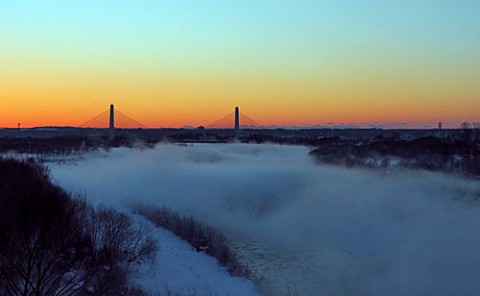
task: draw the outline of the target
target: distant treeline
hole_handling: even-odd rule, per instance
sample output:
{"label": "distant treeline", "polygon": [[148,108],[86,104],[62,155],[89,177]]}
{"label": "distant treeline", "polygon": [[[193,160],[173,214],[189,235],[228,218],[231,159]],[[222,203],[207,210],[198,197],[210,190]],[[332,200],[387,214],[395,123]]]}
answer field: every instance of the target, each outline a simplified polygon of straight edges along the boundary
{"label": "distant treeline", "polygon": [[[107,149],[114,147],[132,147],[136,145],[137,141],[126,137],[116,137],[113,141],[109,141],[107,137],[82,137],[62,136],[60,137],[43,138],[37,137],[14,137],[10,138],[6,137],[0,137],[0,153],[16,153],[42,155],[66,155],[74,153],[92,151],[100,148]],[[155,144],[144,140],[143,144],[147,146],[151,146]]]}
{"label": "distant treeline", "polygon": [[30,137],[24,138],[18,137],[7,138],[9,137],[0,137],[0,152],[4,153],[11,152],[33,154],[41,154],[50,155],[71,153],[83,150],[85,151],[98,148],[106,145],[106,141],[99,138],[75,137],[71,137],[61,136],[63,137],[42,138]]}
{"label": "distant treeline", "polygon": [[338,139],[327,139],[314,150],[310,154],[320,161],[325,163],[345,165],[350,167],[354,166],[363,167],[382,167],[399,166],[409,168],[417,168],[436,171],[457,172],[470,176],[480,176],[480,138],[477,130],[465,130],[464,134],[454,137],[438,137],[432,136],[419,138],[411,140],[404,140],[392,137],[386,138],[382,137],[378,137],[374,140],[367,143],[349,142],[342,141]]}

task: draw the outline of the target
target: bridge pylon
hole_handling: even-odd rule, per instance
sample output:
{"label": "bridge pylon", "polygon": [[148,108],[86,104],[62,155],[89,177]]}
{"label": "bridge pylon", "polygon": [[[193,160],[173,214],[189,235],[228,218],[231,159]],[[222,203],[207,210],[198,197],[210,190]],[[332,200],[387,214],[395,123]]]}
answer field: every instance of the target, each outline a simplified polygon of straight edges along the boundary
{"label": "bridge pylon", "polygon": [[114,140],[115,136],[115,119],[114,110],[114,106],[112,103],[110,106],[109,127],[109,141],[110,141]]}
{"label": "bridge pylon", "polygon": [[234,132],[234,136],[236,140],[238,140],[240,136],[240,123],[239,108],[237,107],[235,107],[235,119]]}
{"label": "bridge pylon", "polygon": [[241,135],[241,130],[253,129],[263,127],[252,119],[246,115],[240,112],[239,107],[235,107],[233,112],[228,113],[228,114],[211,124],[207,126],[207,128],[214,129],[226,129],[233,130],[233,140],[239,140]]}
{"label": "bridge pylon", "polygon": [[109,140],[113,140],[120,130],[138,129],[143,128],[147,128],[146,126],[116,109],[112,103],[108,109],[80,125],[79,128],[100,129],[104,130],[106,135]]}

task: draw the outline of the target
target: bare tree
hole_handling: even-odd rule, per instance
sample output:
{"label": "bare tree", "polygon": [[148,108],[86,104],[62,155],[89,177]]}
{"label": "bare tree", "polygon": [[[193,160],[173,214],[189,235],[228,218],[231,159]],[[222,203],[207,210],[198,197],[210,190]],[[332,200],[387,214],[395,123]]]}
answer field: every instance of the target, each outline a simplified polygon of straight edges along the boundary
{"label": "bare tree", "polygon": [[10,228],[0,248],[0,285],[11,295],[73,295],[82,288],[82,284],[91,277],[94,271],[85,268],[87,261],[91,259],[89,255],[92,246],[83,230],[83,226],[79,220],[75,219],[77,214],[74,204],[68,204],[65,199],[59,199],[55,201],[51,200],[46,203],[40,202],[34,202],[20,205],[19,214],[26,215],[18,219],[19,225]]}
{"label": "bare tree", "polygon": [[474,156],[477,157],[478,157],[479,152],[480,138],[480,122],[475,122],[471,125],[473,125],[474,135]]}
{"label": "bare tree", "polygon": [[462,130],[463,128],[464,134],[464,142],[465,156],[470,157],[471,155],[471,124],[468,122],[463,122],[461,125]]}
{"label": "bare tree", "polygon": [[0,178],[2,182],[0,188],[0,295],[45,296],[92,295],[120,295],[127,290],[127,274],[132,270],[134,265],[150,258],[157,247],[146,228],[133,223],[127,215],[106,208],[96,209],[88,205],[85,200],[73,199],[66,193],[50,183],[45,169],[31,164],[0,161]]}
{"label": "bare tree", "polygon": [[133,226],[130,217],[122,213],[120,213],[108,208],[101,208],[93,211],[89,219],[88,227],[94,246],[94,255],[97,259],[96,265],[101,265],[101,270],[96,273],[95,278],[90,289],[96,292],[91,295],[117,295],[119,286],[125,285],[127,272],[133,270],[135,266],[146,260],[151,259],[157,247],[152,238],[148,235],[149,231],[145,225],[141,225]]}

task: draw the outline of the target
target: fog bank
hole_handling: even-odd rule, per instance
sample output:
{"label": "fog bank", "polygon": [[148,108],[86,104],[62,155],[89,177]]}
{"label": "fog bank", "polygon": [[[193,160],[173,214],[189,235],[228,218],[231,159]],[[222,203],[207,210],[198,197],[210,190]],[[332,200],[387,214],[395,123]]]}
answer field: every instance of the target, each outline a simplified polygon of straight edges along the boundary
{"label": "fog bank", "polygon": [[310,158],[306,147],[268,145],[218,144],[189,146],[159,145],[153,150],[114,149],[110,152],[89,154],[84,160],[71,164],[50,164],[54,180],[66,189],[79,193],[85,193],[90,200],[112,205],[136,202],[164,205],[185,214],[190,214],[199,220],[223,231],[234,243],[243,261],[252,266],[256,279],[268,288],[291,287],[301,295],[473,295],[480,290],[480,252],[480,183],[445,175],[418,171],[370,171],[318,165]]}

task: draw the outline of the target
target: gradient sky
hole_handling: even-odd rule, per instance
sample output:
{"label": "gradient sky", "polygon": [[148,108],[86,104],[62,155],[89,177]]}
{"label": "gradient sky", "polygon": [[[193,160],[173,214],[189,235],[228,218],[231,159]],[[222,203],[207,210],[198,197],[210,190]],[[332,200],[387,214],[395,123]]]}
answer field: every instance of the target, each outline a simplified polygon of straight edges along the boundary
{"label": "gradient sky", "polygon": [[189,0],[181,1],[143,0],[21,1],[0,0],[0,126],[15,126],[19,121],[25,126],[66,125],[76,126],[107,109],[110,103],[114,103],[118,109],[150,127],[167,126],[208,125],[239,106],[244,113],[265,125],[311,125],[331,123],[408,122],[410,127],[435,126],[439,119],[452,128],[464,121],[480,121],[480,0],[335,0],[330,1],[274,0],[211,1]]}

